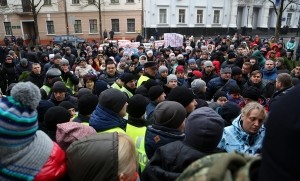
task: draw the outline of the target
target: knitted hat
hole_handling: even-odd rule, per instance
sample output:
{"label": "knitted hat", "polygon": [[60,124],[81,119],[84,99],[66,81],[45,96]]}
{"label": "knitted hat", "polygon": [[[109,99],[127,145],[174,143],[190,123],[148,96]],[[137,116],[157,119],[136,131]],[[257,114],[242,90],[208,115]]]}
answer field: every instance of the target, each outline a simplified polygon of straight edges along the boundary
{"label": "knitted hat", "polygon": [[148,104],[148,102],[145,97],[139,94],[132,96],[128,101],[127,112],[129,115],[130,116],[136,118],[140,118],[145,114],[146,108]]}
{"label": "knitted hat", "polygon": [[38,118],[38,122],[40,123],[44,121],[44,115],[49,108],[55,106],[54,103],[51,102],[47,100],[41,100],[39,103],[38,107],[37,108]]}
{"label": "knitted hat", "polygon": [[125,94],[119,90],[115,89],[107,89],[100,94],[99,99],[99,104],[104,107],[118,114],[122,109],[125,104],[126,104],[127,100],[127,98]]}
{"label": "knitted hat", "polygon": [[189,105],[194,99],[194,96],[191,90],[185,87],[178,86],[171,90],[171,91],[168,96],[168,100],[171,101],[175,101],[181,104],[185,107]]}
{"label": "knitted hat", "polygon": [[230,52],[228,55],[228,59],[237,58],[236,54],[234,52]]}
{"label": "knitted hat", "polygon": [[24,145],[32,141],[37,130],[38,129],[36,108],[41,100],[41,96],[39,88],[34,84],[30,82],[20,82],[13,87],[11,91],[11,96],[0,98],[0,126],[1,124],[0,133],[0,146],[8,146],[12,147]]}
{"label": "knitted hat", "polygon": [[213,95],[213,99],[215,103],[220,97],[226,97],[227,99],[227,95],[226,92],[222,91],[218,91]]}
{"label": "knitted hat", "polygon": [[189,59],[188,62],[188,64],[193,64],[191,63],[195,64],[196,64],[196,63],[195,59]]}
{"label": "knitted hat", "polygon": [[173,74],[171,74],[167,76],[167,83],[168,83],[172,80],[176,80],[177,82],[177,76]]}
{"label": "knitted hat", "polygon": [[67,59],[63,58],[62,58],[60,62],[60,65],[69,65],[69,61]]}
{"label": "knitted hat", "polygon": [[96,95],[90,94],[85,94],[81,96],[78,99],[78,113],[83,115],[86,116],[91,114],[95,109],[98,103],[98,97]]}
{"label": "knitted hat", "polygon": [[207,66],[211,66],[212,68],[213,64],[211,61],[208,60],[204,62],[204,68],[209,67]]}
{"label": "knitted hat", "polygon": [[157,85],[158,86],[153,86],[149,89],[148,94],[151,101],[154,101],[160,96],[164,93],[164,90],[161,86]]}
{"label": "knitted hat", "polygon": [[194,73],[192,74],[198,78],[202,78],[203,74],[198,70],[195,70],[191,73]]}
{"label": "knitted hat", "polygon": [[59,146],[64,150],[66,150],[69,146],[72,143],[84,137],[92,135],[97,133],[96,132],[95,129],[90,126],[84,125],[80,123],[74,122],[67,122],[65,123],[57,124],[56,137],[56,141]]}
{"label": "knitted hat", "polygon": [[78,92],[78,99],[83,95],[88,94],[92,94],[92,90],[87,88],[80,88]]}
{"label": "knitted hat", "polygon": [[191,84],[191,86],[192,90],[196,92],[200,92],[204,93],[206,90],[206,82],[200,79],[195,79]]}
{"label": "knitted hat", "polygon": [[176,73],[183,72],[184,72],[184,67],[182,65],[178,65],[176,68]]}
{"label": "knitted hat", "polygon": [[154,67],[158,65],[157,64],[155,61],[148,61],[144,64],[144,68]]}
{"label": "knitted hat", "polygon": [[186,112],[185,108],[180,104],[176,102],[172,101],[163,101],[157,105],[154,111],[154,114],[155,124],[166,127],[176,129],[182,124],[185,119],[187,113]]}
{"label": "knitted hat", "polygon": [[72,102],[68,101],[62,101],[61,104],[60,102],[58,106],[60,106],[68,110],[73,108],[76,109],[76,107]]}
{"label": "knitted hat", "polygon": [[62,107],[58,106],[56,106],[49,108],[46,112],[44,118],[44,125],[47,130],[52,131],[56,131],[56,125],[62,123],[69,122],[71,118],[71,116],[68,110]]}
{"label": "knitted hat", "polygon": [[149,56],[153,55],[153,51],[152,50],[148,50],[150,51],[147,51],[147,55]]}
{"label": "knitted hat", "polygon": [[241,111],[240,105],[239,107],[236,103],[234,103],[229,101],[225,103],[223,103],[225,104],[218,109],[217,110],[218,114],[227,122],[231,124],[232,120],[238,116],[240,115]]}
{"label": "knitted hat", "polygon": [[26,58],[22,58],[20,61],[20,64],[26,66],[28,64],[28,60]]}
{"label": "knitted hat", "polygon": [[163,65],[159,67],[158,72],[161,73],[167,71],[168,73],[168,68],[165,66]]}
{"label": "knitted hat", "polygon": [[46,73],[46,77],[49,78],[57,77],[61,76],[61,71],[59,69],[55,68],[50,68]]}
{"label": "knitted hat", "polygon": [[242,69],[240,67],[234,66],[233,68],[232,66],[232,71],[231,75],[233,76],[242,74]]}
{"label": "knitted hat", "polygon": [[186,120],[185,131],[185,137],[184,142],[188,144],[190,146],[197,149],[198,150],[205,153],[209,153],[214,150],[215,150],[222,137],[223,133],[224,125],[224,120],[212,109],[208,107],[202,107],[198,109],[197,109],[190,114]]}
{"label": "knitted hat", "polygon": [[232,71],[230,67],[222,67],[220,71],[220,74],[228,73],[232,73]]}
{"label": "knitted hat", "polygon": [[124,81],[124,85],[125,84],[135,79],[134,75],[131,73],[123,73],[120,77],[120,79],[123,83]]}
{"label": "knitted hat", "polygon": [[110,88],[110,86],[106,81],[102,80],[97,80],[95,83],[95,94],[98,96],[104,91]]}
{"label": "knitted hat", "polygon": [[243,90],[242,94],[243,98],[247,98],[252,100],[254,101],[258,101],[258,100],[260,96],[260,92],[258,88],[254,86],[249,86],[251,87],[247,87]]}
{"label": "knitted hat", "polygon": [[61,81],[58,81],[54,83],[51,90],[53,91],[51,92],[66,92],[67,90],[65,83]]}

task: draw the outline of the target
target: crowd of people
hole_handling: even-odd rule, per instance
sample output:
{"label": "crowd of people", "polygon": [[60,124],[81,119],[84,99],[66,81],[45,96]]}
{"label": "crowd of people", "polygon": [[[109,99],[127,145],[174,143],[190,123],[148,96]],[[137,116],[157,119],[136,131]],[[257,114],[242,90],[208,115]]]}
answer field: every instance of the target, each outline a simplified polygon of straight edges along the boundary
{"label": "crowd of people", "polygon": [[[288,170],[296,166],[296,159],[285,158],[292,164],[287,164],[273,152],[277,145],[271,134],[275,134],[277,139],[284,143],[287,138],[295,141],[299,136],[299,124],[294,121],[299,118],[293,115],[290,110],[298,114],[296,103],[300,96],[296,94],[300,77],[299,46],[292,36],[288,42],[277,41],[274,37],[262,40],[257,34],[254,38],[236,34],[229,36],[210,38],[195,40],[193,36],[186,36],[181,47],[155,47],[155,42],[149,49],[143,46],[143,39],[138,49],[129,46],[121,47],[111,42],[101,47],[96,41],[90,45],[85,42],[79,50],[65,42],[62,46],[30,47],[23,46],[22,50],[7,46],[0,47],[0,86],[1,90],[0,109],[0,180],[176,180],[189,165],[199,159],[219,153],[228,153],[235,152],[263,158],[260,172],[256,173],[261,180],[276,180],[300,178],[297,170]],[[287,130],[280,136],[281,123],[278,121],[283,121]],[[294,152],[289,150],[290,155],[295,155],[299,149],[297,144]],[[295,107],[289,109],[289,103]],[[280,151],[284,153],[284,147]]]}

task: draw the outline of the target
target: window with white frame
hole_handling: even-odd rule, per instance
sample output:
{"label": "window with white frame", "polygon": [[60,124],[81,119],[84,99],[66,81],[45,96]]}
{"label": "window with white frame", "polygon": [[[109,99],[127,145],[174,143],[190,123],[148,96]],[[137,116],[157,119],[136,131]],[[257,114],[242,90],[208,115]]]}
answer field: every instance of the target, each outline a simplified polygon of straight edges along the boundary
{"label": "window with white frame", "polygon": [[291,25],[292,13],[288,13],[287,16],[287,18],[286,25],[290,26]]}
{"label": "window with white frame", "polygon": [[126,3],[134,3],[134,0],[126,0]]}
{"label": "window with white frame", "polygon": [[79,4],[80,2],[79,1],[81,0],[72,0],[72,4]]}
{"label": "window with white frame", "polygon": [[119,0],[111,0],[111,2],[112,4],[117,3],[119,3]]}
{"label": "window with white frame", "polygon": [[214,10],[213,23],[216,24],[220,24],[220,10]]}
{"label": "window with white frame", "polygon": [[76,33],[82,33],[82,29],[81,20],[75,20],[74,25],[75,34]]}
{"label": "window with white frame", "polygon": [[203,24],[203,10],[197,10],[197,21],[195,21],[199,24]]}
{"label": "window with white frame", "polygon": [[119,32],[119,19],[111,19],[112,30],[115,32]]}
{"label": "window with white frame", "polygon": [[51,0],[44,0],[44,5],[51,5]]}
{"label": "window with white frame", "polygon": [[4,22],[5,34],[8,35],[12,35],[12,31],[11,22]]}
{"label": "window with white frame", "polygon": [[164,24],[162,23],[167,23],[167,9],[159,9],[159,23]]}
{"label": "window with white frame", "polygon": [[135,19],[127,19],[127,32],[135,32]]}
{"label": "window with white frame", "polygon": [[54,22],[52,21],[46,21],[47,27],[47,33],[50,34],[55,34],[54,27]]}
{"label": "window with white frame", "polygon": [[178,22],[181,23],[185,23],[185,9],[179,9],[179,18]]}
{"label": "window with white frame", "polygon": [[98,29],[97,31],[97,20],[95,19],[90,19],[89,21],[90,29],[90,33],[97,33]]}

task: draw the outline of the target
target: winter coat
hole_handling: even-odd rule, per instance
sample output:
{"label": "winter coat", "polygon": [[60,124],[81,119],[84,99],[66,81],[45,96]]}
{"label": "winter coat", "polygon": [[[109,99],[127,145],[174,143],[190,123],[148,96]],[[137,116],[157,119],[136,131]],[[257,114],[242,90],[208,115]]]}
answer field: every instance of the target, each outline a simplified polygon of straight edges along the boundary
{"label": "winter coat", "polygon": [[224,128],[224,130],[222,138],[218,146],[219,148],[224,149],[228,152],[231,152],[236,151],[242,153],[253,154],[251,155],[260,154],[261,152],[263,139],[265,134],[265,129],[264,124],[255,135],[251,135],[245,132],[242,127],[241,125],[242,123],[241,116],[238,116],[232,123],[232,125]]}
{"label": "winter coat", "polygon": [[[43,132],[41,131],[37,131],[32,142],[27,145],[24,148],[20,148],[16,151],[13,147],[7,148],[1,147],[1,163],[0,180],[26,180],[33,181],[31,180],[39,181],[46,180],[55,181],[64,178],[67,169],[66,166],[66,157],[64,151]],[[8,163],[5,158],[9,158]],[[5,156],[5,152],[6,153],[10,154]]]}
{"label": "winter coat", "polygon": [[276,80],[277,74],[277,68],[273,68],[272,70],[267,70],[264,68],[262,69],[263,79],[268,80]]}
{"label": "winter coat", "polygon": [[102,180],[109,181],[114,181],[118,180],[118,133],[102,133],[97,135],[88,136],[72,143],[66,151],[67,157],[68,173],[72,181],[81,181],[85,180],[94,181],[98,181]]}
{"label": "winter coat", "polygon": [[[214,78],[209,81],[207,85],[207,89],[206,94],[208,100],[210,100],[217,91],[222,87],[223,88],[219,91],[225,91],[226,93],[229,92],[229,89],[234,86],[238,86],[235,80],[231,79],[227,80],[222,79],[219,75],[219,77]],[[229,81],[228,83],[226,82]]]}
{"label": "winter coat", "polygon": [[89,124],[92,127],[98,132],[102,132],[106,131],[110,129],[116,128],[120,128],[124,130],[125,132],[126,126],[126,120],[122,118],[116,113],[98,104],[96,108],[93,112],[90,117]]}
{"label": "winter coat", "polygon": [[153,124],[152,126],[148,126],[146,131],[145,138],[145,149],[148,159],[152,159],[151,158],[154,154],[157,148],[158,148],[169,143],[180,140],[183,140],[185,136],[185,134],[175,129],[168,128],[166,127]]}

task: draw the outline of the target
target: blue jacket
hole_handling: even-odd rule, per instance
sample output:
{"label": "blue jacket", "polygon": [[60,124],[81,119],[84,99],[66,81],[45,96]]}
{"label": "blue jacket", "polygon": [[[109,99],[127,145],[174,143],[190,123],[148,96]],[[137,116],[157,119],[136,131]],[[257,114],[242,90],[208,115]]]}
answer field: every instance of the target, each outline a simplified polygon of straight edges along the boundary
{"label": "blue jacket", "polygon": [[107,109],[100,105],[99,106],[98,104],[96,108],[91,115],[89,122],[89,125],[94,128],[97,132],[101,132],[114,128],[118,127],[123,129],[125,132],[126,124],[126,120],[125,120],[119,116],[119,115],[108,109]]}
{"label": "blue jacket", "polygon": [[[222,138],[218,146],[219,148],[224,149],[228,152],[231,152],[236,151],[242,153],[252,154],[252,155],[261,153],[262,144],[265,133],[265,129],[264,125],[260,128],[257,134],[253,135],[251,135],[245,132],[241,126],[241,116],[238,116],[232,123],[232,125],[224,128],[224,130]],[[252,141],[252,144],[248,143]]]}
{"label": "blue jacket", "polygon": [[277,74],[277,68],[273,68],[272,70],[266,70],[264,67],[262,70],[263,75],[263,79],[268,80],[276,80]]}
{"label": "blue jacket", "polygon": [[230,88],[234,86],[238,86],[235,80],[231,79],[228,80],[229,81],[227,84],[227,80],[225,80],[223,80],[220,76],[215,78],[214,78],[209,81],[207,85],[207,89],[206,94],[208,100],[210,100],[213,96],[218,90],[220,88],[223,86],[225,86],[220,90],[222,91],[226,91],[224,92],[228,93]]}
{"label": "blue jacket", "polygon": [[151,126],[148,126],[146,131],[145,138],[145,149],[148,159],[152,159],[151,158],[154,154],[157,148],[158,148],[169,143],[180,140],[183,140],[185,136],[185,134],[175,129],[168,128],[163,126],[155,125],[155,124]]}

